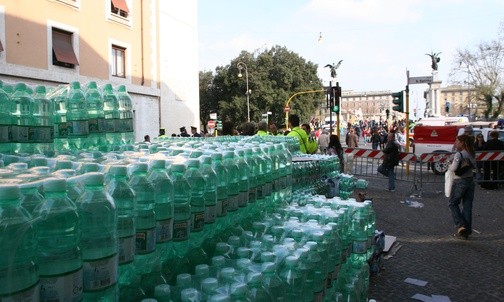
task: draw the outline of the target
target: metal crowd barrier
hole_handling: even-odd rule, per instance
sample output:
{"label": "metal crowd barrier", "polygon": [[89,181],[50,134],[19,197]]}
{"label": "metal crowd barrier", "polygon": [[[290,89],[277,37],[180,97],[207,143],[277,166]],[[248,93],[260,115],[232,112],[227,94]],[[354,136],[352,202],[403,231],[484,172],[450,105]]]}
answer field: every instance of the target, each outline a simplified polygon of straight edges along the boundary
{"label": "metal crowd barrier", "polygon": [[[395,169],[396,175],[396,181],[403,181],[412,183],[411,193],[421,196],[425,185],[444,183],[444,174],[455,153],[428,153],[417,156],[412,153],[400,153],[401,162]],[[345,172],[357,176],[372,178],[386,178],[376,171],[383,161],[384,154],[379,150],[375,150],[352,148],[344,148],[345,156]],[[475,179],[482,187],[496,188],[500,185],[504,184],[504,151],[484,151],[476,153],[477,167],[474,169]]]}

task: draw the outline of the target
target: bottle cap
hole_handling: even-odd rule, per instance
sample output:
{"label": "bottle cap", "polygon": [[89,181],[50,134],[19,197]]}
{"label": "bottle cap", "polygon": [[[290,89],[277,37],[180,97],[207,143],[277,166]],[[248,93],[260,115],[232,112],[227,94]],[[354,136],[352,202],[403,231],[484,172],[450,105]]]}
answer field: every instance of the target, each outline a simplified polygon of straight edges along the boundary
{"label": "bottle cap", "polygon": [[43,186],[44,192],[66,192],[66,188],[67,188],[66,184],[66,180],[58,178],[51,178],[44,180]]}

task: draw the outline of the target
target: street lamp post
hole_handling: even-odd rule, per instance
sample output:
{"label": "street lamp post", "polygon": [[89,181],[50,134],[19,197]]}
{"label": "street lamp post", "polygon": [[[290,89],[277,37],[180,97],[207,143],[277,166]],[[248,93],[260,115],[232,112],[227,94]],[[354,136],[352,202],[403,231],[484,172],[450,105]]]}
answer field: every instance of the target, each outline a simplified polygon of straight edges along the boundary
{"label": "street lamp post", "polygon": [[247,121],[250,122],[250,102],[249,98],[250,94],[248,76],[248,69],[246,64],[242,62],[238,62],[237,65],[238,70],[239,68],[239,72],[238,77],[242,78],[242,72],[243,68],[245,70],[246,86],[246,91],[247,109]]}

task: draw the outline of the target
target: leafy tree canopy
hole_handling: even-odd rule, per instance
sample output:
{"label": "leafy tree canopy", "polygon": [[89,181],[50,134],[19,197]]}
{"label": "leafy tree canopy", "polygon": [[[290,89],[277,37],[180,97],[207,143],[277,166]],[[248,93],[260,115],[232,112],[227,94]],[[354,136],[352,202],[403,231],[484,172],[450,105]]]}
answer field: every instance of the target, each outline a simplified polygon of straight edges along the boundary
{"label": "leafy tree canopy", "polygon": [[[255,122],[260,121],[263,114],[270,112],[269,121],[281,125],[285,125],[285,113],[284,108],[288,99],[297,92],[323,89],[322,80],[317,77],[317,65],[304,59],[297,54],[283,47],[275,46],[260,53],[250,53],[244,50],[226,66],[219,66],[215,69],[215,73],[208,72],[200,72],[200,95],[201,117],[203,125],[207,123],[210,113],[217,113],[222,120],[231,120],[237,127],[247,120],[247,104],[246,73],[248,77],[250,112],[250,121]],[[290,113],[298,114],[303,122],[309,122],[313,113],[325,97],[324,93],[311,93],[297,96],[291,100],[289,105],[291,109]],[[239,70],[238,63],[242,63],[247,67]],[[241,71],[242,77],[238,76]]]}

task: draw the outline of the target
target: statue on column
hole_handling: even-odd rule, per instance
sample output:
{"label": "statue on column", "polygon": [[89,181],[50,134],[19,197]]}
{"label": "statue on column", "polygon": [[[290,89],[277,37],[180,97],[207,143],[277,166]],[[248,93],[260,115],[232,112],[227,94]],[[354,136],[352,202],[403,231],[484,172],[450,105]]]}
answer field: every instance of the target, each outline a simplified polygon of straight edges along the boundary
{"label": "statue on column", "polygon": [[431,57],[431,66],[434,72],[438,70],[438,64],[440,61],[440,57],[438,56],[442,53],[441,52],[437,53],[431,52],[431,54],[425,54]]}
{"label": "statue on column", "polygon": [[341,64],[343,60],[341,60],[336,64],[328,64],[324,67],[329,67],[330,69],[331,78],[335,79],[337,76],[337,70]]}

